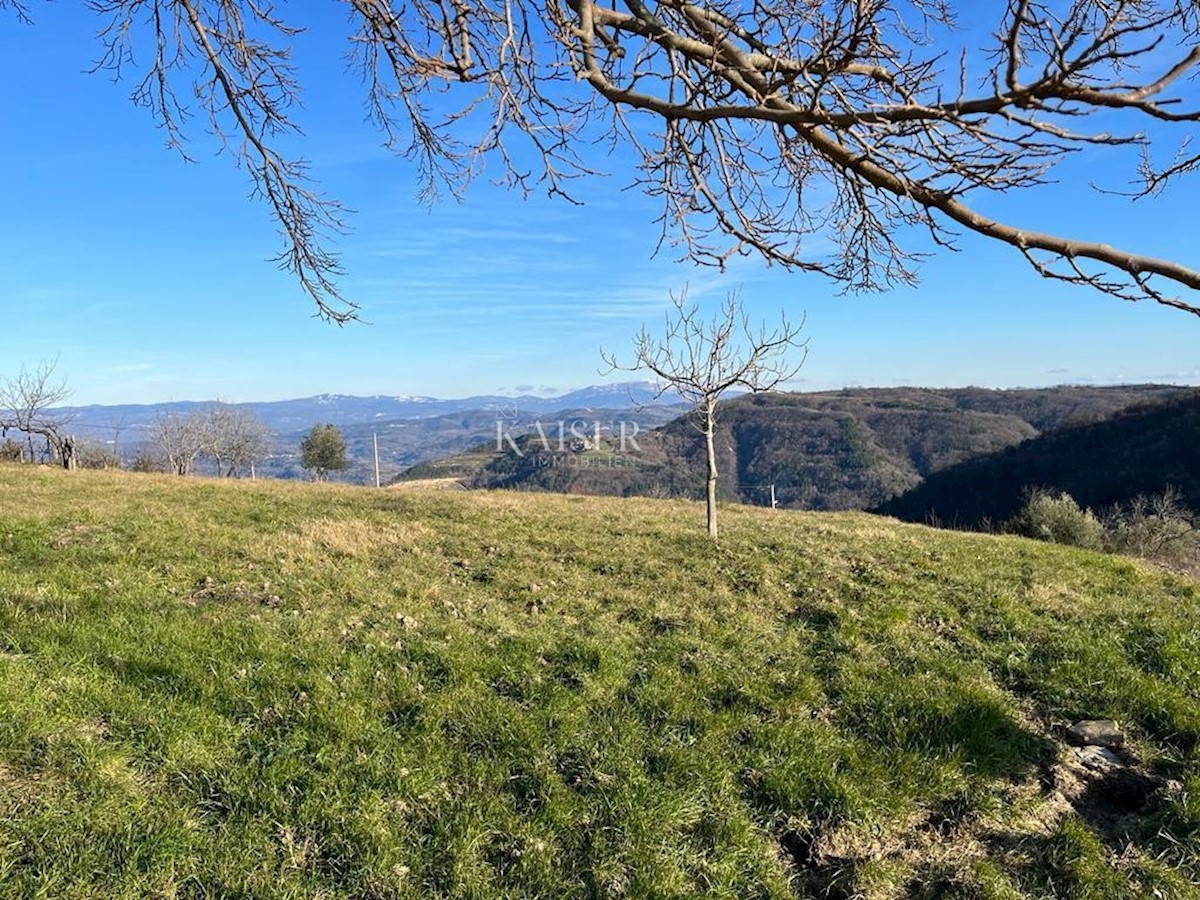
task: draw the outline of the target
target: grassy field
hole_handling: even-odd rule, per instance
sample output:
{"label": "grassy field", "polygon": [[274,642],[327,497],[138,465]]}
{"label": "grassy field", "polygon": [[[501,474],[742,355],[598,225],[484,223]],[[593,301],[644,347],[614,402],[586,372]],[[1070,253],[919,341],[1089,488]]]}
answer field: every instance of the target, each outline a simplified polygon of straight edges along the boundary
{"label": "grassy field", "polygon": [[[1129,561],[1012,538],[935,531],[860,514],[803,514],[735,507],[724,510],[720,548],[704,539],[701,508],[687,503],[524,494],[386,491],[291,484],[241,483],[0,467],[0,897],[80,897],[870,897],[1089,898],[1200,897],[1200,585]],[[1116,718],[1129,736],[1127,766],[1099,775],[1082,768],[1062,739],[1064,725],[1083,718]]]}

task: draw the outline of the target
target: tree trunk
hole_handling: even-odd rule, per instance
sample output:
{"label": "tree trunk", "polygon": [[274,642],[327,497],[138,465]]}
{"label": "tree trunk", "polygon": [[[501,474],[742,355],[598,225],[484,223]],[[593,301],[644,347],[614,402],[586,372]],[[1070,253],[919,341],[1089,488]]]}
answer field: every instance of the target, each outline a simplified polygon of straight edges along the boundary
{"label": "tree trunk", "polygon": [[715,428],[715,401],[710,399],[706,401],[704,413],[705,443],[707,463],[706,495],[707,529],[709,536],[715,541],[718,536],[716,513],[716,496],[718,475],[715,454],[714,432]]}
{"label": "tree trunk", "polygon": [[67,471],[73,471],[77,468],[76,447],[75,439],[71,436],[61,439],[59,450],[63,466]]}

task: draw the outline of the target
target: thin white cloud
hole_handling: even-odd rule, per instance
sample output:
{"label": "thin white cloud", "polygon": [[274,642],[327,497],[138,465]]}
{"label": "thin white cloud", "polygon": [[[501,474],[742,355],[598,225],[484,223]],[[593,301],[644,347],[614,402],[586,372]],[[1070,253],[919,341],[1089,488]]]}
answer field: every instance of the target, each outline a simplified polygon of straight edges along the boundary
{"label": "thin white cloud", "polygon": [[129,374],[149,371],[154,369],[154,364],[142,361],[130,361],[110,365],[107,369],[110,373],[117,374]]}

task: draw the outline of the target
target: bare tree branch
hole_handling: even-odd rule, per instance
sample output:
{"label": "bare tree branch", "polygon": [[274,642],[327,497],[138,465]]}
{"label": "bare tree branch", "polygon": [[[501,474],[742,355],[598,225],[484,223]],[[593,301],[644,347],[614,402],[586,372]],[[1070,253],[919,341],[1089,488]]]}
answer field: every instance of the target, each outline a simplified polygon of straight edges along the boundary
{"label": "bare tree branch", "polygon": [[0,0],[0,12],[4,12],[10,10],[19,22],[23,24],[31,24],[33,20],[29,12],[28,5],[20,0]]}
{"label": "bare tree branch", "polygon": [[[958,27],[950,0],[785,0],[768,4],[715,0],[628,0],[603,6],[588,0],[412,0],[344,0],[370,116],[396,151],[417,160],[422,198],[460,194],[487,162],[502,182],[525,193],[538,187],[570,198],[573,179],[594,176],[597,144],[632,148],[636,184],[661,203],[662,241],[699,263],[721,266],[734,254],[754,253],[790,268],[822,273],[850,290],[878,290],[915,280],[922,256],[905,240],[912,227],[947,248],[963,229],[1013,246],[1040,274],[1129,300],[1147,299],[1199,315],[1197,266],[1103,243],[1103,233],[1079,237],[989,216],[980,201],[993,194],[1031,189],[1053,180],[1062,161],[1096,146],[1142,150],[1136,196],[1153,196],[1200,167],[1200,157],[1188,149],[1200,119],[1200,8],[1194,0],[1008,0],[995,4],[996,27],[985,40]],[[182,148],[190,96],[250,175],[254,193],[268,201],[286,240],[280,259],[315,299],[319,313],[340,323],[355,316],[337,290],[338,263],[326,243],[342,226],[340,208],[311,187],[304,163],[279,151],[279,137],[297,130],[293,115],[299,89],[287,51],[299,28],[260,0],[87,0],[106,20],[101,65],[120,74],[134,65],[135,42],[149,46],[133,98],[150,109],[174,146]],[[1157,164],[1154,145],[1178,135],[1170,163]],[[20,2],[0,0],[0,8],[26,13]],[[812,251],[830,241],[832,253]]]}
{"label": "bare tree branch", "polygon": [[100,37],[105,51],[97,64],[120,77],[134,62],[134,41],[145,32],[153,39],[151,60],[133,93],[134,102],[147,107],[168,136],[168,145],[184,152],[184,126],[191,113],[181,101],[176,81],[190,81],[190,91],[208,118],[210,129],[250,175],[253,196],[266,200],[284,236],[284,249],[276,259],[282,268],[291,271],[315,302],[320,316],[341,325],[357,317],[357,306],[342,296],[334,280],[341,272],[337,257],[325,247],[330,236],[344,230],[341,205],[322,196],[309,182],[307,163],[283,156],[273,142],[282,135],[300,131],[291,116],[300,96],[287,44],[301,31],[276,15],[271,5],[253,0],[88,0],[88,6],[108,19]]}

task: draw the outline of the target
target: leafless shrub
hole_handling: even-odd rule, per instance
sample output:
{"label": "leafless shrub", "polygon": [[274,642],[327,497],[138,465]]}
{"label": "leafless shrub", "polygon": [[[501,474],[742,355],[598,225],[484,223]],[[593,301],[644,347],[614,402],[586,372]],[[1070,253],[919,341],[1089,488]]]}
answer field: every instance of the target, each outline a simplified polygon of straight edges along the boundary
{"label": "leafless shrub", "polygon": [[115,470],[122,468],[120,459],[110,446],[93,441],[81,441],[75,449],[76,464],[80,469]]}
{"label": "leafless shrub", "polygon": [[1119,506],[1109,511],[1105,517],[1106,533],[1106,545],[1110,550],[1135,556],[1200,575],[1200,533],[1193,513],[1183,505],[1179,491],[1169,485],[1163,492],[1149,496],[1139,496],[1125,506]]}
{"label": "leafless shrub", "polygon": [[166,471],[166,463],[160,455],[152,450],[142,447],[129,462],[129,471],[139,473],[162,473]]}
{"label": "leafless shrub", "polygon": [[20,463],[23,458],[23,449],[21,444],[9,438],[4,438],[0,443],[0,462],[15,463]]}

